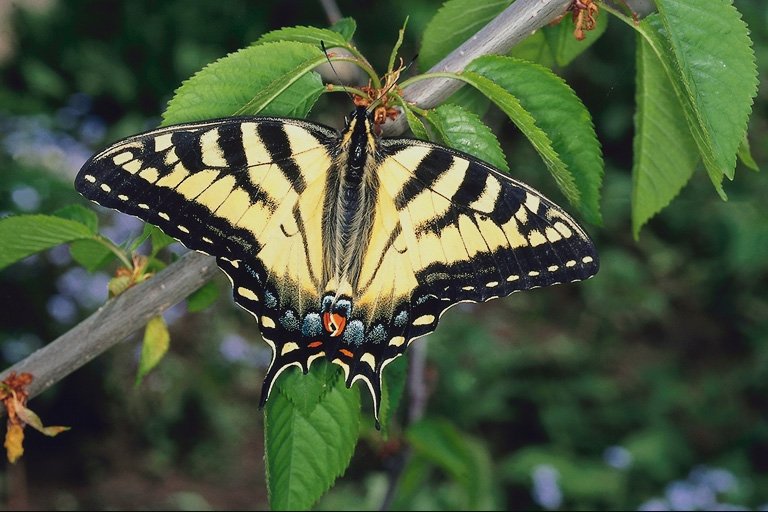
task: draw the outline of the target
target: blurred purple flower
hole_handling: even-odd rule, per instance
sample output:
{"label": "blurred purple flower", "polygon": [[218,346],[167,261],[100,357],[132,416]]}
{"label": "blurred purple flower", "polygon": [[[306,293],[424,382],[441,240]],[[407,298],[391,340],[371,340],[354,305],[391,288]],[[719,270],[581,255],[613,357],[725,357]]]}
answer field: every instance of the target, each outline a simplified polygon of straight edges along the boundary
{"label": "blurred purple flower", "polygon": [[710,510],[712,506],[717,503],[716,494],[709,487],[687,481],[677,480],[670,483],[665,490],[665,496],[670,506],[671,510]]}
{"label": "blurred purple flower", "polygon": [[171,325],[184,316],[187,312],[186,301],[181,301],[163,311],[162,315],[167,325]]}
{"label": "blurred purple flower", "polygon": [[235,333],[231,333],[223,338],[219,346],[219,350],[225,360],[232,363],[242,363],[252,367],[266,368],[269,364],[271,360],[271,351],[266,347],[256,347],[243,337]]}
{"label": "blurred purple flower", "polygon": [[58,322],[66,325],[73,324],[77,319],[77,308],[73,300],[70,298],[60,294],[56,294],[49,298],[46,304],[46,308],[50,316]]}
{"label": "blurred purple flower", "polygon": [[605,449],[603,453],[603,459],[605,463],[614,468],[622,470],[626,470],[631,467],[633,460],[633,456],[629,450],[621,446],[614,445]]}
{"label": "blurred purple flower", "polygon": [[90,273],[85,268],[76,266],[69,269],[56,279],[56,287],[60,294],[69,298],[74,301],[80,306],[87,309],[93,309],[103,304],[108,299],[108,290],[107,288],[110,277],[105,273],[101,272]]}
{"label": "blurred purple flower", "polygon": [[34,334],[30,333],[24,333],[17,338],[7,339],[0,343],[0,354],[4,361],[13,364],[25,358],[43,346],[41,339]]}
{"label": "blurred purple flower", "polygon": [[26,186],[20,186],[13,189],[11,193],[11,198],[14,203],[20,210],[28,212],[37,210],[39,208],[41,201],[40,195],[36,189]]}
{"label": "blurred purple flower", "polygon": [[686,480],[675,480],[666,486],[664,498],[654,498],[643,503],[637,510],[750,510],[740,505],[718,502],[718,494],[736,490],[739,486],[738,478],[729,470],[721,468],[712,468],[704,465],[700,465],[691,470]]}
{"label": "blurred purple flower", "polygon": [[49,262],[55,266],[63,267],[68,265],[72,262],[72,258],[69,249],[69,245],[65,244],[61,244],[53,247],[48,251],[47,256]]}
{"label": "blurred purple flower", "polygon": [[652,498],[639,506],[637,510],[642,511],[667,511],[671,510],[668,504],[665,500],[658,498]]}
{"label": "blurred purple flower", "polygon": [[559,471],[554,467],[548,464],[540,464],[535,467],[532,472],[533,485],[532,492],[532,498],[540,507],[550,510],[557,509],[562,505],[563,499],[563,495],[558,483],[560,476]]}
{"label": "blurred purple flower", "polygon": [[728,470],[720,468],[713,468],[701,465],[694,468],[690,473],[688,479],[693,482],[706,486],[716,493],[723,493],[735,490],[738,486],[738,481],[734,474]]}

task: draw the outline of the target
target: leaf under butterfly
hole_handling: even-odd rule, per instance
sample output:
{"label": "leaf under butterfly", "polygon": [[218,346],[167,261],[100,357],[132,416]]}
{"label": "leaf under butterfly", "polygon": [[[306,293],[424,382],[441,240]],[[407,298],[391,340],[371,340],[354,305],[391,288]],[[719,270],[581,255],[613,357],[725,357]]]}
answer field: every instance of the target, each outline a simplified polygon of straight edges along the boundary
{"label": "leaf under butterfly", "polygon": [[298,370],[287,373],[275,392],[279,400],[270,400],[265,407],[265,448],[267,479],[270,507],[274,510],[308,510],[330,487],[348,466],[358,439],[360,420],[360,395],[356,388],[351,390],[344,389],[342,375],[334,365],[318,363],[316,371],[304,376]]}

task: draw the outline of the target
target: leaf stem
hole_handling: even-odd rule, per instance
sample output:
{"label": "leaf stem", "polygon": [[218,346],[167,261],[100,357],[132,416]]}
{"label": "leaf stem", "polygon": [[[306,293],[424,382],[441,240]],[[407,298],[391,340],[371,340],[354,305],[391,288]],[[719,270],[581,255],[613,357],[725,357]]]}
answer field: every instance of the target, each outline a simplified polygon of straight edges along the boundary
{"label": "leaf stem", "polygon": [[120,261],[125,267],[129,269],[133,269],[133,264],[132,260],[126,252],[126,251],[121,248],[108,238],[101,235],[97,233],[93,236],[95,240],[103,245],[113,253]]}

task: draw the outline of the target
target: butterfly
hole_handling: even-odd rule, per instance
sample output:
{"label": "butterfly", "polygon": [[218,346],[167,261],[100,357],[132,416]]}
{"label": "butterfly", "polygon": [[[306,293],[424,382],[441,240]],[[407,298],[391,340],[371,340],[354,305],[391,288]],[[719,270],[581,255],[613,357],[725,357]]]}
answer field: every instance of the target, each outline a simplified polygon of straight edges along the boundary
{"label": "butterfly", "polygon": [[459,302],[481,302],[522,290],[587,279],[598,271],[598,253],[585,231],[561,208],[534,189],[468,154],[418,139],[376,137],[371,116],[365,106],[357,106],[343,132],[312,122],[291,118],[256,116],[231,117],[164,127],[120,140],[87,160],[76,178],[75,188],[88,199],[152,223],[189,248],[215,256],[218,265],[232,281],[234,300],[256,318],[264,340],[272,347],[272,361],[265,375],[260,406],[264,405],[279,374],[295,365],[306,373],[314,360],[324,357],[344,369],[347,388],[360,379],[370,390],[378,423],[383,370],[415,339],[434,331],[443,312]]}

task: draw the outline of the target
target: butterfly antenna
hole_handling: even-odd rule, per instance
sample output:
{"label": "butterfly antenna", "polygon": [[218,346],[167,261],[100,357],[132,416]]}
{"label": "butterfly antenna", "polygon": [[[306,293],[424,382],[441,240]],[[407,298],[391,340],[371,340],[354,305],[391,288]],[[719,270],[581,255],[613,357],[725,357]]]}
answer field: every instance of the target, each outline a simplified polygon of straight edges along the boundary
{"label": "butterfly antenna", "polygon": [[332,71],[342,89],[345,91],[354,105],[354,99],[352,95],[348,90],[344,84],[340,76],[336,70],[330,58],[327,50],[325,46],[324,41],[320,40],[321,48]]}

